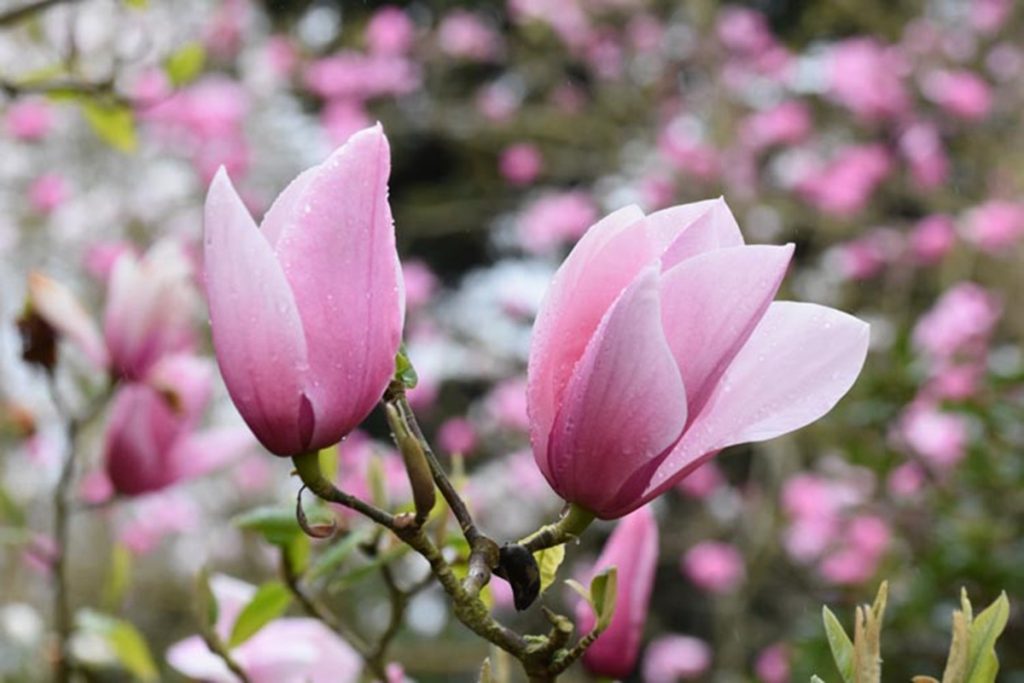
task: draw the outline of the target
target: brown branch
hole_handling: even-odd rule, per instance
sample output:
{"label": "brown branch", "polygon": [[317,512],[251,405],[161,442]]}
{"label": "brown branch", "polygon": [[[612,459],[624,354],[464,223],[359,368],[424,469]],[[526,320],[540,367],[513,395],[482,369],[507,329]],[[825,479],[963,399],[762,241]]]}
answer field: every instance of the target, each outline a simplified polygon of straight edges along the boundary
{"label": "brown branch", "polygon": [[29,3],[6,11],[0,14],[0,27],[6,27],[31,18],[37,14],[42,12],[51,7],[63,3],[72,3],[80,1],[78,0],[36,0],[35,2]]}

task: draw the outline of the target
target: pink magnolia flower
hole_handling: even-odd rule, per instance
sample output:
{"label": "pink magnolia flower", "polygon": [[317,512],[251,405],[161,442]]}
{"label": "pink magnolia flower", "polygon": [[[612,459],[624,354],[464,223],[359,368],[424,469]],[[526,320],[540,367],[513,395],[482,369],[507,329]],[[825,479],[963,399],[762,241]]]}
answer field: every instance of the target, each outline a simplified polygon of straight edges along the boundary
{"label": "pink magnolia flower", "polygon": [[17,140],[28,141],[37,141],[45,138],[53,126],[53,110],[43,99],[35,98],[24,98],[16,101],[8,107],[4,117],[5,126],[9,135]]}
{"label": "pink magnolia flower", "polygon": [[502,151],[499,161],[499,170],[504,178],[514,185],[527,185],[534,181],[543,168],[543,158],[540,151],[535,145],[527,143],[520,143],[511,146]]}
{"label": "pink magnolia flower", "polygon": [[253,443],[244,429],[227,427],[198,431],[198,425],[209,399],[212,368],[205,362],[192,356],[171,356],[154,368],[149,383],[128,383],[121,386],[114,397],[105,435],[104,456],[105,470],[115,492],[131,496],[157,491],[178,482],[193,478],[225,465]]}
{"label": "pink magnolia flower", "polygon": [[370,19],[365,30],[365,38],[368,49],[371,53],[385,55],[404,55],[411,49],[415,36],[415,26],[405,11],[398,7],[391,5],[386,5],[376,10]]}
{"label": "pink magnolia flower", "polygon": [[31,182],[28,189],[28,202],[35,211],[41,214],[50,214],[62,205],[68,199],[69,191],[67,182],[63,176],[57,173],[44,173]]}
{"label": "pink magnolia flower", "polygon": [[556,273],[535,324],[528,369],[528,399],[531,439],[537,464],[556,492],[605,519],[621,517],[667,490],[710,457],[729,445],[769,439],[806,425],[826,414],[853,384],[867,355],[868,325],[853,317],[820,305],[772,301],[789,264],[794,246],[745,245],[737,224],[722,199],[677,206],[647,216],[632,206],[607,216],[588,231]]}
{"label": "pink magnolia flower", "polygon": [[514,377],[502,381],[495,385],[485,399],[487,411],[491,418],[502,428],[524,432],[528,432],[530,424],[527,409],[527,383],[525,379],[520,377]]}
{"label": "pink magnolia flower", "polygon": [[402,270],[406,300],[406,304],[411,311],[424,307],[433,298],[438,286],[438,278],[424,261],[413,259],[402,261]]}
{"label": "pink magnolia flower", "polygon": [[120,257],[127,253],[138,260],[139,256],[134,246],[130,242],[118,240],[112,240],[92,243],[87,249],[83,259],[83,264],[87,272],[93,277],[104,284],[108,285],[115,266]]}
{"label": "pink magnolia flower", "polygon": [[256,436],[273,454],[289,456],[335,444],[365,418],[380,398],[394,370],[394,359],[401,339],[404,297],[387,190],[390,163],[388,142],[380,125],[357,133],[324,162],[302,173],[279,195],[258,228],[224,172],[219,172],[210,187],[205,211],[205,277],[216,356],[231,398]]}
{"label": "pink magnolia flower", "polygon": [[705,541],[694,546],[683,555],[681,565],[682,572],[698,587],[713,593],[723,594],[732,593],[745,578],[745,562],[739,551],[731,544],[713,541]]}
{"label": "pink magnolia flower", "polygon": [[971,71],[963,70],[952,71],[938,70],[927,74],[922,83],[922,91],[924,95],[952,115],[968,121],[975,121],[985,118],[991,109],[993,98],[991,87],[980,77]]}
{"label": "pink magnolia flower", "polygon": [[865,121],[873,121],[889,118],[897,118],[909,111],[910,101],[903,80],[906,69],[904,60],[896,48],[886,46],[871,38],[852,38],[837,43],[832,47],[829,57],[829,84],[832,97]]}
{"label": "pink magnolia flower", "polygon": [[[245,672],[253,683],[357,683],[362,669],[361,658],[349,645],[319,621],[311,618],[281,618],[270,622],[243,644],[232,650],[232,657]],[[192,636],[171,646],[165,656],[172,667],[189,678],[214,683],[236,683],[237,679],[218,656],[209,651],[201,637]],[[218,619],[215,629],[223,641],[227,641],[234,621],[256,592],[256,587],[228,576],[218,575],[211,579],[211,587],[218,606]]]}
{"label": "pink magnolia flower", "polygon": [[140,258],[130,251],[123,251],[114,263],[110,276],[103,325],[104,336],[109,354],[111,369],[121,377],[139,380],[164,356],[192,349],[196,341],[192,320],[197,302],[192,282],[192,264],[179,243],[164,241],[153,246]]}
{"label": "pink magnolia flower", "polygon": [[106,347],[94,321],[71,290],[60,283],[38,272],[30,272],[28,279],[28,299],[32,310],[81,351],[88,360],[98,367],[106,367],[109,361]]}
{"label": "pink magnolia flower", "polygon": [[667,635],[659,638],[652,642],[645,652],[643,666],[643,680],[647,683],[677,683],[680,679],[684,680],[698,678],[708,671],[712,662],[712,652],[710,646],[704,641],[694,637],[679,635]]}
{"label": "pink magnolia flower", "polygon": [[[583,664],[592,674],[613,678],[624,678],[631,673],[637,662],[644,625],[646,620],[658,557],[658,530],[656,521],[650,509],[645,507],[637,510],[618,523],[595,565],[594,572],[599,572],[614,566],[617,570],[617,593],[614,613],[610,625],[584,653]],[[595,617],[588,603],[580,601],[577,611],[578,627],[581,633],[588,633],[595,625]]]}

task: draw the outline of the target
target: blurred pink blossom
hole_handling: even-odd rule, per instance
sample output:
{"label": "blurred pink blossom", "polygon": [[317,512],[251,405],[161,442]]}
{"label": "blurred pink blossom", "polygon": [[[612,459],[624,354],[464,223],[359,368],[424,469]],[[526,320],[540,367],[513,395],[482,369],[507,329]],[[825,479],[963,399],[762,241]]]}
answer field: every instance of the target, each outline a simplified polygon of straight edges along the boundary
{"label": "blurred pink blossom", "polygon": [[968,438],[968,426],[965,418],[956,414],[942,411],[931,405],[917,405],[909,407],[901,419],[898,426],[900,438],[909,448],[920,456],[937,472],[945,472],[952,468],[965,456]]}
{"label": "blurred pink blossom", "polygon": [[488,415],[501,427],[506,429],[527,432],[529,428],[529,423],[527,412],[526,387],[527,383],[525,377],[514,377],[502,381],[495,385],[485,399]]}
{"label": "blurred pink blossom", "polygon": [[658,148],[663,158],[682,173],[700,180],[709,181],[717,178],[722,169],[718,151],[713,147],[702,140],[686,126],[674,121],[663,129],[657,140]]}
{"label": "blurred pink blossom", "polygon": [[956,238],[956,233],[954,221],[950,216],[942,214],[933,214],[922,219],[914,226],[908,238],[909,253],[915,262],[924,265],[932,265],[942,260],[955,246]]}
{"label": "blurred pink blossom", "polygon": [[839,548],[824,559],[819,568],[822,577],[831,583],[839,585],[850,585],[863,583],[873,577],[884,554],[889,545],[891,533],[885,521],[879,517],[866,515],[856,517],[849,522]]}
{"label": "blurred pink blossom", "polygon": [[[319,621],[311,618],[279,618],[266,625],[248,640],[231,651],[232,657],[245,672],[253,683],[357,683],[363,666],[360,656],[344,641]],[[200,636],[192,636],[171,646],[167,652],[167,661],[173,668],[190,678],[211,683],[236,683],[237,679],[220,658],[209,650]],[[256,593],[256,587],[225,575],[215,575],[210,583],[218,608],[216,631],[224,643],[228,641],[232,625],[243,608]]]}
{"label": "blurred pink blossom", "polygon": [[946,182],[949,174],[950,162],[937,127],[930,123],[919,122],[909,126],[901,135],[898,143],[900,152],[907,162],[913,179],[917,186],[925,190],[936,188]]}
{"label": "blurred pink blossom", "polygon": [[585,6],[581,0],[508,0],[507,4],[510,15],[517,23],[526,23],[530,21],[538,21],[549,25],[562,40],[571,48],[577,48],[586,43],[590,35],[590,23],[584,10]]}
{"label": "blurred pink blossom", "polygon": [[321,122],[331,143],[336,146],[344,144],[353,134],[372,124],[371,118],[361,100],[341,97],[332,99],[326,103],[320,113]]}
{"label": "blurred pink blossom", "polygon": [[497,81],[481,87],[476,96],[475,104],[480,113],[492,122],[503,122],[509,120],[520,108],[522,101],[522,97],[517,91],[500,81]]}
{"label": "blurred pink blossom", "polygon": [[898,233],[890,229],[876,228],[853,240],[840,245],[836,248],[838,256],[837,261],[841,274],[846,278],[853,280],[864,280],[872,278],[880,274],[886,265],[896,260],[902,248],[902,241]]}
{"label": "blurred pink blossom", "polygon": [[32,181],[28,189],[28,201],[33,210],[41,214],[50,214],[62,205],[68,198],[70,191],[67,182],[63,176],[54,172],[49,172],[41,175]]}
{"label": "blurred pink blossom", "polygon": [[341,51],[331,56],[322,58],[308,65],[303,78],[305,85],[314,93],[326,99],[343,98],[364,100],[387,95],[403,95],[417,88],[420,82],[419,70],[415,63],[402,57],[387,55],[367,55],[351,51]]}
{"label": "blurred pink blossom", "polygon": [[926,75],[922,82],[922,91],[924,95],[952,115],[968,121],[975,121],[985,118],[992,107],[993,97],[991,87],[979,76],[971,71],[963,70],[950,71],[946,70],[936,70]]}
{"label": "blurred pink blossom", "polygon": [[970,0],[969,4],[971,25],[978,31],[982,33],[993,33],[1000,29],[1013,11],[1014,5],[1014,0]]}
{"label": "blurred pink blossom", "polygon": [[726,484],[727,482],[718,465],[713,460],[709,460],[694,470],[676,484],[675,490],[685,496],[696,499],[704,499]]}
{"label": "blurred pink blossom", "polygon": [[887,481],[887,487],[890,495],[896,498],[912,497],[922,490],[926,482],[926,477],[920,466],[912,462],[908,462],[900,465],[891,472]]}
{"label": "blurred pink blossom", "polygon": [[415,25],[403,9],[393,5],[385,5],[375,11],[369,21],[365,30],[365,38],[368,50],[373,54],[388,55],[403,55],[409,52],[415,39]]}
{"label": "blurred pink blossom", "polygon": [[664,635],[652,641],[645,652],[643,662],[643,679],[645,683],[677,683],[677,681],[699,678],[708,671],[712,662],[712,649],[705,641],[693,637],[680,635]]}
{"label": "blurred pink blossom", "polygon": [[405,292],[407,309],[414,312],[426,305],[434,296],[439,285],[437,277],[424,261],[416,259],[404,259],[402,263],[402,270]]}
{"label": "blurred pink blossom", "polygon": [[704,541],[690,548],[682,557],[681,566],[682,571],[696,587],[717,594],[727,594],[735,591],[745,576],[745,561],[740,552],[731,544],[714,541]]}
{"label": "blurred pink blossom", "polygon": [[530,143],[518,143],[505,148],[500,155],[499,164],[499,169],[503,177],[512,185],[528,185],[536,179],[543,167],[543,157],[538,147]]}
{"label": "blurred pink blossom", "polygon": [[128,515],[119,517],[117,536],[119,542],[135,555],[144,555],[154,550],[165,537],[196,529],[200,519],[200,508],[194,499],[174,491],[169,491],[142,498],[134,502]]}
{"label": "blurred pink blossom", "polygon": [[720,12],[717,18],[715,30],[718,38],[725,47],[732,51],[746,56],[760,54],[774,47],[776,43],[775,39],[764,15],[756,10],[735,6],[726,6]]}
{"label": "blurred pink blossom", "polygon": [[469,454],[476,448],[478,441],[477,430],[471,421],[462,417],[453,417],[445,421],[438,430],[438,442],[442,449],[449,453],[459,453],[465,455]]}
{"label": "blurred pink blossom", "polygon": [[804,103],[797,100],[787,100],[762,111],[756,112],[747,116],[740,125],[740,139],[755,152],[777,145],[791,145],[799,142],[806,138],[812,129],[811,109]]}
{"label": "blurred pink blossom", "polygon": [[791,670],[789,651],[785,644],[777,643],[762,650],[756,658],[754,667],[756,675],[761,683],[789,683]]}
{"label": "blurred pink blossom", "polygon": [[821,211],[841,217],[849,217],[861,211],[870,200],[876,189],[889,174],[892,167],[891,159],[884,145],[877,143],[843,148],[833,160],[823,167],[807,169],[802,179],[798,181],[797,190],[804,198]]}
{"label": "blurred pink blossom", "polygon": [[984,346],[1001,315],[1001,306],[996,297],[975,283],[963,282],[951,287],[942,295],[932,308],[921,317],[913,331],[913,340],[916,347],[934,359],[949,358],[960,352],[976,350],[979,345]]}
{"label": "blurred pink blossom", "polygon": [[138,260],[138,253],[134,245],[126,241],[118,240],[111,240],[92,243],[87,249],[83,259],[83,265],[88,273],[102,283],[108,284],[116,262],[124,253]]}
{"label": "blurred pink blossom", "polygon": [[15,139],[28,142],[41,140],[47,136],[53,127],[54,119],[52,107],[43,99],[32,97],[19,99],[8,106],[4,116],[4,122],[7,133]]}
{"label": "blurred pink blossom", "polygon": [[478,15],[472,12],[460,9],[456,9],[445,15],[437,30],[437,40],[442,51],[450,56],[475,61],[489,61],[497,59],[503,51],[502,37]]}
{"label": "blurred pink blossom", "polygon": [[518,221],[518,234],[523,248],[532,253],[542,253],[568,242],[575,242],[597,218],[597,207],[589,195],[580,189],[568,191],[547,193],[536,199],[525,208]]}
{"label": "blurred pink blossom", "polygon": [[829,53],[829,89],[832,97],[852,111],[859,118],[866,121],[874,121],[887,118],[897,118],[909,111],[910,101],[903,80],[907,67],[904,59],[897,48],[887,46],[872,38],[852,38],[835,43]]}
{"label": "blurred pink blossom", "polygon": [[966,214],[962,230],[964,237],[984,251],[992,253],[998,253],[1015,244],[1024,236],[1024,202],[993,199],[980,204]]}

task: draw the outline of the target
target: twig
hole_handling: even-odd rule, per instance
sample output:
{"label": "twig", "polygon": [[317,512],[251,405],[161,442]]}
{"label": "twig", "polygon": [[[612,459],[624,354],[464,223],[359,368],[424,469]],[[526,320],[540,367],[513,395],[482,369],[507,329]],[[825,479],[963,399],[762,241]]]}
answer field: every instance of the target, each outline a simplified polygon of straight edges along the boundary
{"label": "twig", "polygon": [[55,678],[56,683],[69,683],[73,670],[69,649],[69,643],[72,632],[72,625],[66,560],[68,540],[68,501],[66,492],[74,478],[75,445],[80,424],[63,402],[52,371],[47,376],[51,396],[57,411],[65,423],[65,438],[67,442],[67,449],[53,497],[55,555],[53,559],[52,576],[54,591],[54,624],[58,639]]}
{"label": "twig", "polygon": [[565,512],[557,522],[543,527],[520,542],[529,552],[534,553],[541,550],[566,543],[579,537],[594,519],[594,514],[576,504],[570,504]]}
{"label": "twig", "polygon": [[5,27],[30,18],[36,14],[58,4],[76,2],[79,0],[36,0],[36,1],[25,5],[8,10],[0,14],[0,27]]}
{"label": "twig", "polygon": [[200,635],[210,651],[221,659],[231,672],[243,683],[252,683],[251,679],[242,667],[236,661],[219,637],[214,633],[209,632],[204,629],[204,632]]}

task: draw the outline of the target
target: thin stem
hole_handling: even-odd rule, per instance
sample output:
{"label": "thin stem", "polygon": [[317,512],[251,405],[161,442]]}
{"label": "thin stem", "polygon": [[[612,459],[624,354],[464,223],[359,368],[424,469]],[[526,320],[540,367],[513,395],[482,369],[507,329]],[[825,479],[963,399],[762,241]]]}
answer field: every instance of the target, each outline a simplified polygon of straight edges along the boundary
{"label": "thin stem", "polygon": [[79,421],[73,417],[61,398],[54,375],[49,371],[47,375],[51,396],[58,413],[65,422],[65,438],[67,442],[67,449],[52,500],[54,520],[55,555],[53,559],[52,576],[54,596],[53,617],[58,640],[55,679],[56,683],[69,683],[74,668],[69,651],[69,643],[73,629],[68,581],[67,560],[69,504],[66,492],[74,478],[76,455],[75,445],[80,425]]}
{"label": "thin stem", "polygon": [[251,679],[242,667],[238,664],[224,644],[216,634],[208,632],[204,632],[201,637],[210,651],[221,659],[231,672],[243,683],[252,683]]}
{"label": "thin stem", "polygon": [[30,18],[36,14],[41,12],[52,6],[63,3],[77,2],[79,0],[36,0],[35,2],[29,3],[6,11],[0,14],[0,27],[5,27]]}
{"label": "thin stem", "polygon": [[339,489],[323,475],[319,465],[319,452],[313,451],[293,457],[293,462],[301,479],[308,489],[323,500],[343,505],[367,517],[378,524],[394,531],[399,520],[393,515],[377,507]]}
{"label": "thin stem", "polygon": [[595,514],[574,503],[569,505],[566,511],[556,523],[547,525],[519,542],[531,553],[566,543],[579,537],[595,518]]}

